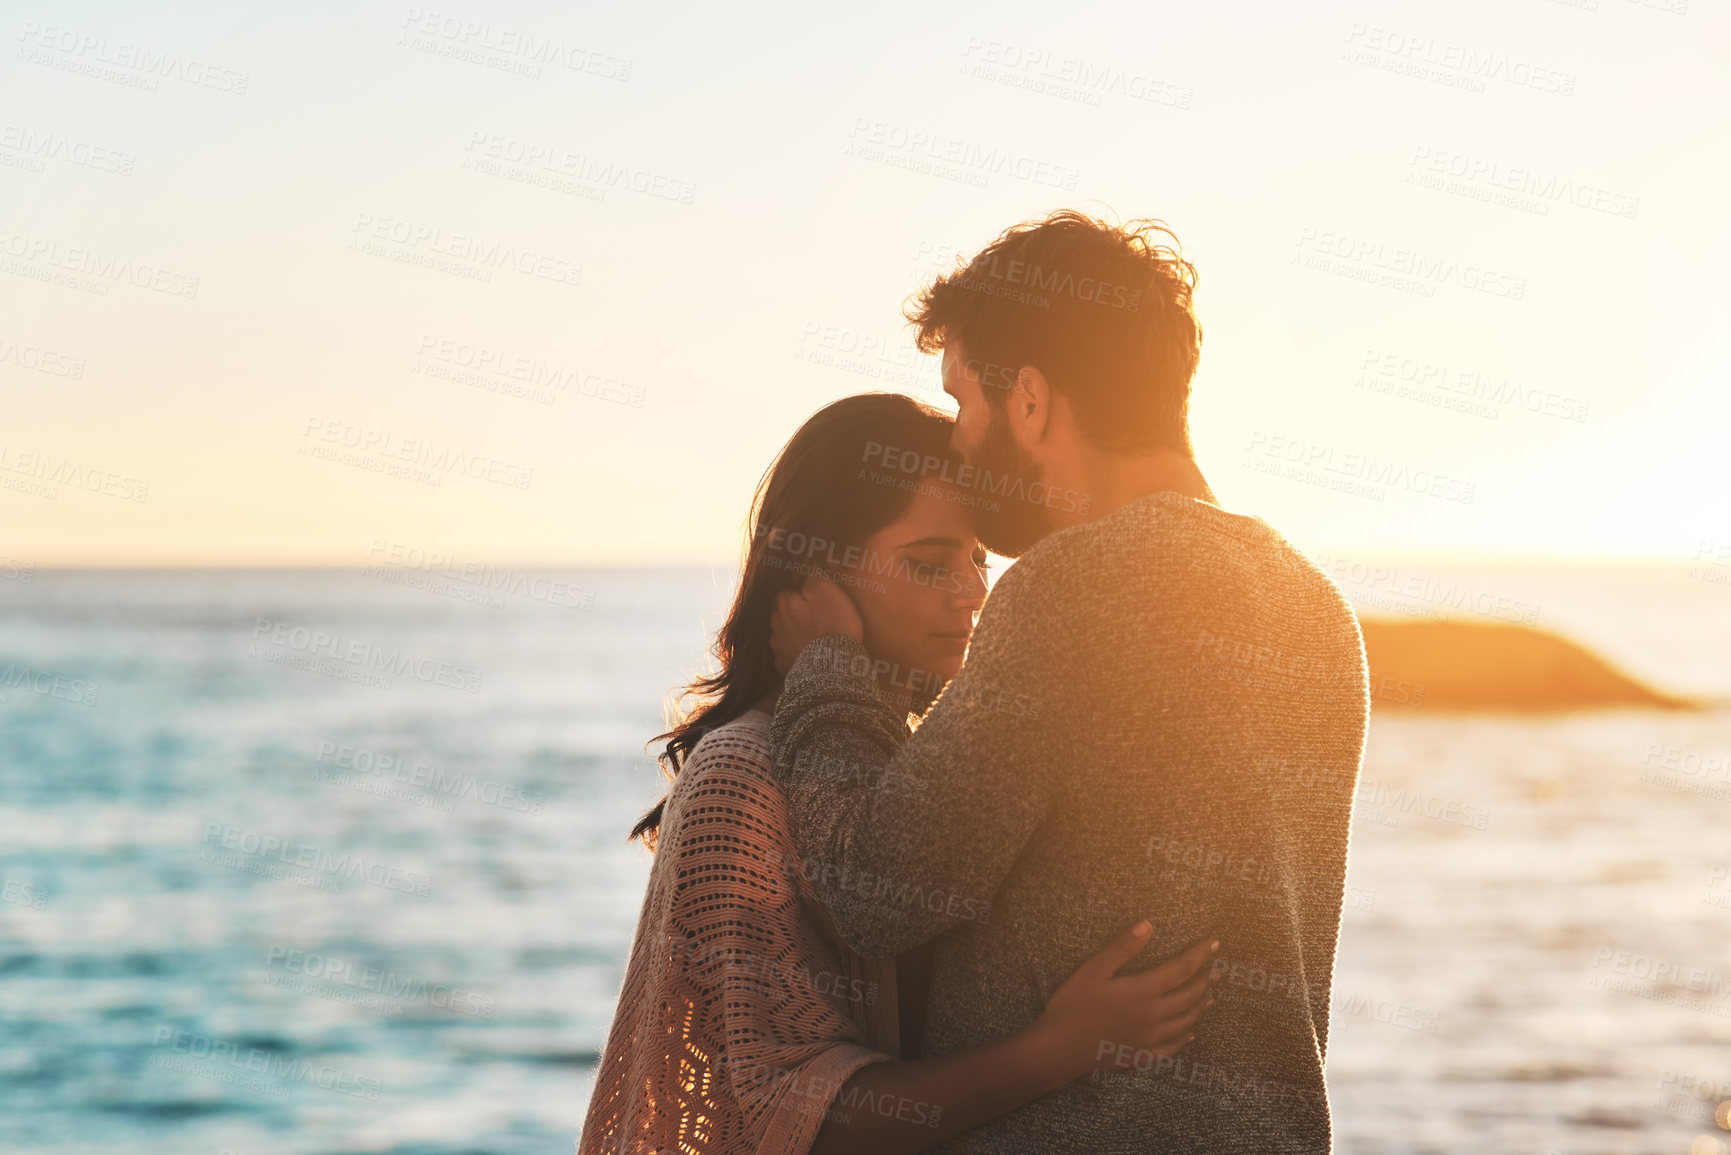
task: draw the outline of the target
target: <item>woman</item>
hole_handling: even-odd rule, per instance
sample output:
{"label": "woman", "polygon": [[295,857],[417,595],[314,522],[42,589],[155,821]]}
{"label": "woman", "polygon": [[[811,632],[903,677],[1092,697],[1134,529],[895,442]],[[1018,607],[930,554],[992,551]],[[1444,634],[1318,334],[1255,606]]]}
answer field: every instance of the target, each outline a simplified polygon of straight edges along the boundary
{"label": "woman", "polygon": [[[1036,1023],[994,1042],[931,1058],[914,1058],[923,991],[901,1008],[896,992],[917,969],[857,956],[838,942],[802,871],[769,752],[768,729],[780,685],[768,639],[775,597],[820,569],[847,588],[862,613],[867,650],[888,670],[879,690],[916,717],[958,669],[985,592],[985,560],[959,495],[934,485],[911,490],[873,474],[864,462],[887,445],[947,460],[952,419],[901,395],[872,394],[838,400],[808,419],[784,448],[756,491],[739,589],[714,646],[720,668],[687,689],[698,701],[668,733],[661,763],[673,779],[669,794],[631,831],[656,853],[614,1023],[602,1059],[578,1152],[817,1155],[919,1151],[1096,1070],[1101,1040],[1110,1038],[1165,1057],[1189,1041],[1189,1029],[1206,1005],[1213,944],[1205,941],[1159,967],[1120,979],[1112,976],[1142,948],[1149,926],[1128,929],[1060,986]],[[918,784],[885,782],[878,789],[915,789]]]}

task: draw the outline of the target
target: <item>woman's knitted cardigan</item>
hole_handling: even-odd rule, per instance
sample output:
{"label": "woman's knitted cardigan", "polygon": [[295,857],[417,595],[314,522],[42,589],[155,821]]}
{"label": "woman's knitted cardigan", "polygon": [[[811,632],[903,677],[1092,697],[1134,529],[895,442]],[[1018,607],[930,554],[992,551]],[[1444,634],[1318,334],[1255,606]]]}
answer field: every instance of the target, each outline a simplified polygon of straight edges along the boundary
{"label": "woman's knitted cardigan", "polygon": [[858,1105],[833,1101],[838,1090],[861,1066],[899,1056],[894,959],[866,960],[839,945],[806,880],[822,873],[798,859],[769,751],[769,714],[755,710],[703,736],[676,776],[659,830],[654,861],[612,1028],[604,1045],[578,1155],[805,1155],[830,1110],[844,1114]]}

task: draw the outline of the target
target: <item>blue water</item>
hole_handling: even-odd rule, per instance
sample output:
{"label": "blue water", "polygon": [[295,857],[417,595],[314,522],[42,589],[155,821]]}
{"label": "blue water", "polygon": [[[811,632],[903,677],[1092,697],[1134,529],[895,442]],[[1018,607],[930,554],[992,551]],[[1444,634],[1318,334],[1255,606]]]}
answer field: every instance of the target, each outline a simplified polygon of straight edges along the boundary
{"label": "blue water", "polygon": [[[49,573],[0,584],[0,1147],[6,1152],[565,1153],[573,1146],[640,901],[648,861],[621,833],[660,789],[642,743],[659,728],[666,690],[695,671],[729,593],[725,571],[555,573],[577,606],[512,592],[478,604],[476,586],[442,578],[413,588],[360,573]],[[1712,870],[1731,863],[1731,800],[1689,791],[1705,774],[1641,780],[1670,755],[1731,756],[1731,712],[1688,715],[1618,712],[1545,720],[1380,715],[1374,722],[1365,776],[1382,792],[1361,802],[1349,880],[1360,900],[1344,914],[1331,1078],[1341,1151],[1685,1151],[1703,1133],[1719,1088],[1731,1099],[1731,996],[1723,986],[1698,999],[1674,982],[1606,988],[1620,951],[1731,976],[1731,889]],[[1483,573],[1473,579],[1541,606],[1539,625],[1565,630],[1671,690],[1731,697],[1731,591],[1677,572]]]}
{"label": "blue water", "polygon": [[[0,588],[0,663],[70,679],[12,688],[0,708],[0,874],[19,901],[0,902],[0,994],[6,1026],[0,1049],[0,1117],[10,1151],[565,1152],[573,1143],[648,865],[622,834],[658,787],[642,743],[657,730],[664,692],[699,661],[705,609],[724,598],[706,573],[567,575],[595,594],[589,611],[518,596],[495,608],[351,574],[45,574]],[[367,671],[342,657],[387,652],[481,672],[479,692],[400,674],[386,689],[266,661],[251,650],[281,622],[339,636],[337,669]],[[347,746],[370,768],[348,783],[321,778]],[[314,983],[342,963],[353,981]],[[267,877],[236,866],[281,867],[291,878]]]}

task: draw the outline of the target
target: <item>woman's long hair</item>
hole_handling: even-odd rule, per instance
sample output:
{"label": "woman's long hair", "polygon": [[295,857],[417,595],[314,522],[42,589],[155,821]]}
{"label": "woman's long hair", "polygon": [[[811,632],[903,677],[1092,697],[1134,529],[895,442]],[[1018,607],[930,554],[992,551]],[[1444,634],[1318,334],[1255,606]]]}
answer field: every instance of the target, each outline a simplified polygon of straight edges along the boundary
{"label": "woman's long hair", "polygon": [[[857,546],[902,515],[923,472],[903,472],[898,463],[916,452],[920,461],[950,461],[951,417],[901,394],[875,393],[847,397],[818,410],[789,440],[758,484],[751,508],[739,587],[727,617],[711,647],[718,669],[696,679],[674,695],[672,712],[680,719],[651,742],[667,741],[657,760],[671,782],[704,734],[743,715],[780,684],[769,642],[769,623],[778,593],[799,588],[808,574],[852,546]],[[653,851],[667,800],[665,796],[630,830]]]}

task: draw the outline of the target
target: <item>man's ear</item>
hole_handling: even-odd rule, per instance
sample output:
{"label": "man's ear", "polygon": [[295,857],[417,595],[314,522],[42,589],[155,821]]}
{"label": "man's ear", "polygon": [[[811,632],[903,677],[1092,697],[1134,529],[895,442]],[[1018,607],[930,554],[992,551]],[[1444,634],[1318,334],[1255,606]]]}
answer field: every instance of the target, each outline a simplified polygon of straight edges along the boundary
{"label": "man's ear", "polygon": [[1021,449],[1030,450],[1044,442],[1052,431],[1052,391],[1048,381],[1039,369],[1031,365],[1023,365],[1010,391],[1005,405],[1012,435]]}

